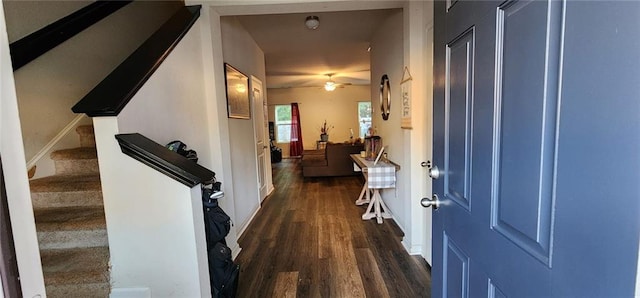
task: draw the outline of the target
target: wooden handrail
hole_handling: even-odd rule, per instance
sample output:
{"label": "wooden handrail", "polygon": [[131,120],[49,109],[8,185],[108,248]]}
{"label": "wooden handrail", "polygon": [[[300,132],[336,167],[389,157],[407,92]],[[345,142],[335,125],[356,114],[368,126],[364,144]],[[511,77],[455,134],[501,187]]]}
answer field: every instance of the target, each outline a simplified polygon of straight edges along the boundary
{"label": "wooden handrail", "polygon": [[184,7],[179,10],[150,37],[112,72],[71,109],[76,113],[84,113],[91,117],[104,116],[117,116],[119,113],[161,64],[184,36],[199,17],[201,5]]}
{"label": "wooden handrail", "polygon": [[205,183],[211,181],[215,176],[214,172],[179,154],[170,150],[138,133],[120,134],[115,136],[120,145],[122,152],[127,155],[153,168],[179,182],[189,187],[192,187],[201,183]]}
{"label": "wooden handrail", "polygon": [[13,69],[14,71],[18,69],[87,28],[91,26],[119,9],[132,2],[131,0],[126,0],[122,1],[96,1],[63,18],[48,25],[43,28],[20,39],[10,44],[10,50]]}

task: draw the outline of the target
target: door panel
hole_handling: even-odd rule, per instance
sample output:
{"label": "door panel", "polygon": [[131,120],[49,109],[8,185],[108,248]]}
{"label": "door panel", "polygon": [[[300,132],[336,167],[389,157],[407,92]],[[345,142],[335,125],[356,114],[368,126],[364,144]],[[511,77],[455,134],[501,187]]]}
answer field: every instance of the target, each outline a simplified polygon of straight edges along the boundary
{"label": "door panel", "polygon": [[551,228],[551,208],[554,197],[552,187],[555,183],[554,162],[556,155],[556,137],[560,54],[563,19],[562,6],[558,3],[550,4],[540,1],[528,2],[512,2],[498,8],[496,32],[496,100],[494,151],[496,155],[493,166],[492,217],[492,227],[545,264],[550,265]]}
{"label": "door panel", "polygon": [[[437,297],[545,297],[558,296],[591,297],[632,296],[635,290],[640,224],[640,69],[640,2],[556,1],[458,1],[449,7],[447,2],[439,1],[435,3],[434,94],[434,164],[443,168],[440,179],[434,180],[433,191],[440,197],[441,205],[433,214],[433,257],[432,296]],[[608,20],[597,24],[592,20]]]}
{"label": "door panel", "polygon": [[447,79],[446,84],[445,111],[446,115],[445,158],[444,171],[449,174],[444,176],[445,197],[454,201],[468,210],[470,206],[469,196],[470,188],[470,171],[471,131],[472,115],[471,111],[473,100],[474,31],[472,27],[447,45],[446,72]]}
{"label": "door panel", "polygon": [[[558,146],[557,179],[555,210],[555,218],[553,255],[554,287],[558,289],[558,295],[591,296],[633,296],[633,286],[636,280],[640,221],[640,125],[640,34],[640,1],[599,2],[577,2],[567,2],[566,16],[567,20],[563,61],[563,71]],[[592,18],[607,20],[593,27]],[[597,264],[597,274],[592,273],[593,264]],[[575,247],[573,243],[580,243],[581,247]]]}
{"label": "door panel", "polygon": [[451,241],[449,239],[446,234],[444,236],[443,249],[445,264],[443,268],[444,284],[446,285],[444,295],[446,297],[468,297],[469,285],[469,257],[457,246]]}
{"label": "door panel", "polygon": [[493,284],[491,280],[489,280],[489,292],[488,297],[493,298],[505,298],[507,297],[498,287]]}

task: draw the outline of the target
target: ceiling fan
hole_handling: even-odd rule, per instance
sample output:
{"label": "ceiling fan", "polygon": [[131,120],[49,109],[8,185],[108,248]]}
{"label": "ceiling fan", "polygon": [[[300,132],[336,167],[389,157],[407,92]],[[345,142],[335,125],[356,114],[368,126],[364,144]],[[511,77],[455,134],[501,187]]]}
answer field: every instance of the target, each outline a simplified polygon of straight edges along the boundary
{"label": "ceiling fan", "polygon": [[329,74],[327,75],[329,79],[323,86],[326,91],[334,91],[337,87],[342,88],[346,85],[351,85],[351,83],[345,83],[341,84],[337,83],[334,81],[332,79],[333,74]]}
{"label": "ceiling fan", "polygon": [[306,72],[292,72],[288,71],[280,72],[276,72],[272,71],[267,73],[267,82],[268,88],[280,88],[303,87],[312,87],[323,88],[328,81],[332,81],[337,88],[350,85],[369,85],[369,70],[363,70],[361,71],[342,71],[337,73],[335,72],[316,72],[312,71]]}

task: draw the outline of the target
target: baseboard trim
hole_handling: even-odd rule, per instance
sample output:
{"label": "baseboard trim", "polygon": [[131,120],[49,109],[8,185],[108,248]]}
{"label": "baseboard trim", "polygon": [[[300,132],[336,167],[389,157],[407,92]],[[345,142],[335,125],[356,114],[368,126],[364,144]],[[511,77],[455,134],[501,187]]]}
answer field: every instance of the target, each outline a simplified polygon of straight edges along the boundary
{"label": "baseboard trim", "polygon": [[[259,203],[258,207],[250,217],[249,219],[243,227],[241,227],[241,229],[237,231],[237,239],[239,239],[243,236],[242,235],[250,225],[253,220],[257,214],[260,210],[261,209],[261,205]],[[266,201],[266,198],[265,199]],[[263,201],[264,203],[264,200]]]}
{"label": "baseboard trim", "polygon": [[51,140],[35,155],[28,161],[26,165],[27,169],[29,169],[36,165],[39,160],[48,152],[63,138],[74,128],[78,125],[78,123],[84,119],[87,115],[81,114],[78,115],[68,124]]}
{"label": "baseboard trim", "polygon": [[[271,184],[268,186],[267,197],[272,194],[275,189],[274,185],[272,184]],[[265,201],[263,200],[267,198],[266,197],[262,200],[263,201]]]}
{"label": "baseboard trim", "polygon": [[407,253],[411,255],[411,246],[407,241],[405,237],[401,242],[402,245]]}
{"label": "baseboard trim", "polygon": [[410,255],[418,255],[422,256],[423,252],[423,248],[422,245],[411,245],[409,250],[408,251]]}
{"label": "baseboard trim", "polygon": [[230,248],[232,252],[232,259],[235,260],[240,253],[242,249],[236,241],[232,248]]}
{"label": "baseboard trim", "polygon": [[151,290],[148,288],[139,287],[141,288],[113,288],[111,291],[110,298],[151,298]]}

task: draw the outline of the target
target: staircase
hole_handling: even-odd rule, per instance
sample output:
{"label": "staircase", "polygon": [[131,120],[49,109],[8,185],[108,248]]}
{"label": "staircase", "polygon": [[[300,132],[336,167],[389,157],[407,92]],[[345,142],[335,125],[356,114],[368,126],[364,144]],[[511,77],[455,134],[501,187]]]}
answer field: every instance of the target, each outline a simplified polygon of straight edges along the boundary
{"label": "staircase", "polygon": [[31,180],[30,185],[47,297],[108,297],[110,292],[109,275],[109,251],[101,188],[93,128],[91,125],[78,127],[75,131],[79,134],[81,147],[53,152],[51,156],[55,163],[56,175]]}

